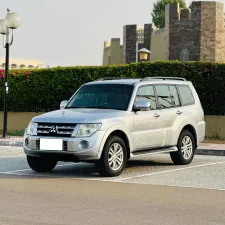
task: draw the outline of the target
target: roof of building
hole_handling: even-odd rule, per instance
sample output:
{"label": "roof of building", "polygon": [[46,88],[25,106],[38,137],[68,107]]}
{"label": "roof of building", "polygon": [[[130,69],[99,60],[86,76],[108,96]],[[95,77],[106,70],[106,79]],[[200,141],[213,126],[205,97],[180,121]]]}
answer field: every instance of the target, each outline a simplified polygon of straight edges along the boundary
{"label": "roof of building", "polygon": [[[39,60],[32,60],[22,59],[10,58],[9,60],[9,64],[25,65],[36,65],[36,66],[40,64],[43,64],[43,62]],[[5,59],[4,57],[0,57],[0,64],[5,63]]]}

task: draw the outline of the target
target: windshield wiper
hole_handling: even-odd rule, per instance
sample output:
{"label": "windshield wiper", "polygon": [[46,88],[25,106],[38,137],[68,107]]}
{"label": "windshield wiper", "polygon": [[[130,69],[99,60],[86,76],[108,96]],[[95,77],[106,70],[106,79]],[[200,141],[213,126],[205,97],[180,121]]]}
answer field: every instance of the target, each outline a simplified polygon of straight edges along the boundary
{"label": "windshield wiper", "polygon": [[88,106],[84,108],[90,108],[103,109],[110,109],[112,108],[108,108],[103,106]]}
{"label": "windshield wiper", "polygon": [[65,109],[71,109],[80,108],[84,108],[82,107],[65,107]]}

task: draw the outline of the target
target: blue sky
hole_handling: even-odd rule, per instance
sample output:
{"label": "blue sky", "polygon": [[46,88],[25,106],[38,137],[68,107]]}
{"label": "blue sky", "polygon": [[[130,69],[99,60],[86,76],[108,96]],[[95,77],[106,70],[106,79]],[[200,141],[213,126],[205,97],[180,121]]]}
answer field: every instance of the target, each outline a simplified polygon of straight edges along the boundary
{"label": "blue sky", "polygon": [[[43,61],[45,65],[55,66],[59,65],[63,66],[78,65],[100,65],[102,62],[103,44],[105,40],[109,40],[113,37],[118,37],[122,38],[123,25],[130,24],[137,24],[142,27],[144,23],[150,23],[153,0],[63,0],[40,0],[36,1],[30,0],[1,0],[0,18],[5,17],[7,7],[21,15],[22,21],[21,27],[16,31],[14,44],[11,48],[10,56],[14,58],[22,58],[26,59],[39,60]],[[0,57],[5,55],[4,48],[0,48]],[[225,0],[219,1],[224,2]]]}

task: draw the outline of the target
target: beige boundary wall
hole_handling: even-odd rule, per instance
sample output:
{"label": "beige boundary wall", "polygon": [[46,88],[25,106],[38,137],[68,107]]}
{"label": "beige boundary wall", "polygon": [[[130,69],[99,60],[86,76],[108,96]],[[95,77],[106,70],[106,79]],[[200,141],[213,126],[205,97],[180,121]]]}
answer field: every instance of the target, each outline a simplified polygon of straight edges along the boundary
{"label": "beige boundary wall", "polygon": [[[8,130],[12,131],[17,130],[21,130],[25,129],[32,118],[39,115],[43,114],[44,113],[26,112],[9,112],[8,115]],[[206,136],[209,137],[219,137],[225,139],[225,116],[205,116],[206,126]],[[2,130],[3,124],[3,112],[0,112],[0,130]]]}
{"label": "beige boundary wall", "polygon": [[[8,130],[12,131],[17,130],[22,130],[26,128],[33,117],[43,114],[44,113],[27,112],[9,112],[8,115]],[[2,112],[0,112],[0,130],[4,129],[3,128],[3,118],[4,113]]]}

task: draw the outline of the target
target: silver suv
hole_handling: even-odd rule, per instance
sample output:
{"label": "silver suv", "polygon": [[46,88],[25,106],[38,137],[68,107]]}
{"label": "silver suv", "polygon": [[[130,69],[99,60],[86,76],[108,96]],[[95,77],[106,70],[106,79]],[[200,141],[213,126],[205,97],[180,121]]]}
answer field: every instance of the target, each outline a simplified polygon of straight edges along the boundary
{"label": "silver suv", "polygon": [[184,165],[192,162],[197,146],[204,140],[205,132],[205,128],[204,113],[197,93],[191,82],[182,78],[164,77],[151,77],[141,79],[109,78],[102,79],[82,85],[68,101],[63,101],[60,106],[60,110],[53,111],[33,118],[25,131],[23,147],[30,168],[37,172],[49,172],[53,170],[58,161],[71,162],[91,162],[95,163],[101,176],[117,176],[121,174],[125,167],[128,160],[137,157],[156,153],[169,152],[173,162],[178,165]]}

